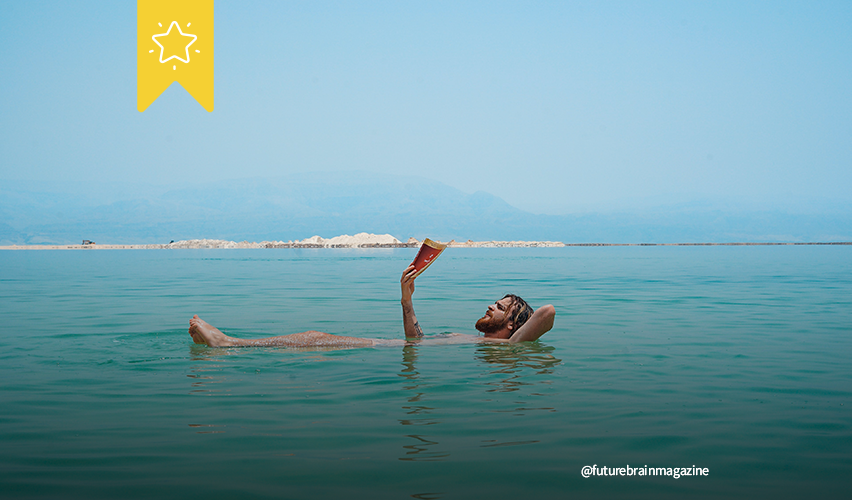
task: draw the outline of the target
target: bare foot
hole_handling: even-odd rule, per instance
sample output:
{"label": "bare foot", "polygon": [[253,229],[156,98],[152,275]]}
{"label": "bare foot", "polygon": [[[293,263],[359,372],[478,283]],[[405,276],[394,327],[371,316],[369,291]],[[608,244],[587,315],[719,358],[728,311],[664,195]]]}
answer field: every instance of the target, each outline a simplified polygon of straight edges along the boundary
{"label": "bare foot", "polygon": [[205,344],[211,347],[223,347],[233,345],[230,338],[219,330],[198,317],[198,315],[194,315],[190,322],[189,333],[196,344]]}

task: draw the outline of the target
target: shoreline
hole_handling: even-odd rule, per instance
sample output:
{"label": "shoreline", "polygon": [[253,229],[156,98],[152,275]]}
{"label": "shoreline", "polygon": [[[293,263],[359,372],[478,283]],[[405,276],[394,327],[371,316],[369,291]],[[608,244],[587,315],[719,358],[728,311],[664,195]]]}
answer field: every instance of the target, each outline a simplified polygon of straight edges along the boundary
{"label": "shoreline", "polygon": [[[191,240],[165,244],[118,244],[18,245],[0,246],[0,250],[170,250],[193,249],[341,249],[418,248],[422,242],[374,243],[344,244],[330,244],[291,242],[237,242],[222,240]],[[723,242],[719,243],[709,242],[685,243],[568,243],[548,241],[486,241],[476,242],[470,241],[460,243],[451,240],[446,246],[453,248],[544,248],[567,247],[634,247],[657,246],[815,246],[852,245],[852,242]]]}

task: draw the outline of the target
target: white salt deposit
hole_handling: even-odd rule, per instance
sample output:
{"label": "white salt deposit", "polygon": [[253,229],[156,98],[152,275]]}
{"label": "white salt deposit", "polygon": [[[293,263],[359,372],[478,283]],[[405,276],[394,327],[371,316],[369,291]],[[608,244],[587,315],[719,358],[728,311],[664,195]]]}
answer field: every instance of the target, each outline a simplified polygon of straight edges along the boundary
{"label": "white salt deposit", "polygon": [[262,248],[261,244],[245,241],[241,242],[237,242],[225,240],[209,239],[193,239],[191,240],[184,240],[164,245],[164,248]]}
{"label": "white salt deposit", "polygon": [[319,236],[315,236],[293,243],[296,245],[316,245],[328,248],[334,248],[345,247],[354,248],[367,246],[388,245],[398,245],[402,243],[390,234],[377,235],[369,233],[359,233],[353,236],[347,235],[336,236],[336,237],[325,239]]}

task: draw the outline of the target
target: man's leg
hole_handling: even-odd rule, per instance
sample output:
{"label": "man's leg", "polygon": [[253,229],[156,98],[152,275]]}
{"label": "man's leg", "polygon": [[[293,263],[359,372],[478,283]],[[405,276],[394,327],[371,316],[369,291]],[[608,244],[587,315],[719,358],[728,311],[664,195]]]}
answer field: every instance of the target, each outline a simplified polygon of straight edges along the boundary
{"label": "man's leg", "polygon": [[317,331],[312,331],[260,339],[242,339],[230,337],[195,315],[190,321],[189,333],[196,344],[205,344],[211,347],[246,346],[281,346],[304,347],[368,347],[374,345],[373,340],[360,338],[333,335]]}

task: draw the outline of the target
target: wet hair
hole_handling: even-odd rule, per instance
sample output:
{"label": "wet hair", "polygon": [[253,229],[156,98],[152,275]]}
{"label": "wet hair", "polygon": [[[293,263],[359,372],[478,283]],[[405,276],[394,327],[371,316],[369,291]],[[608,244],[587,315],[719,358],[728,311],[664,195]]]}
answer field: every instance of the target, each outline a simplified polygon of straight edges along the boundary
{"label": "wet hair", "polygon": [[502,298],[511,298],[512,302],[511,307],[512,305],[510,320],[516,329],[519,328],[529,320],[533,313],[532,307],[522,298],[516,295],[511,294],[507,294]]}

